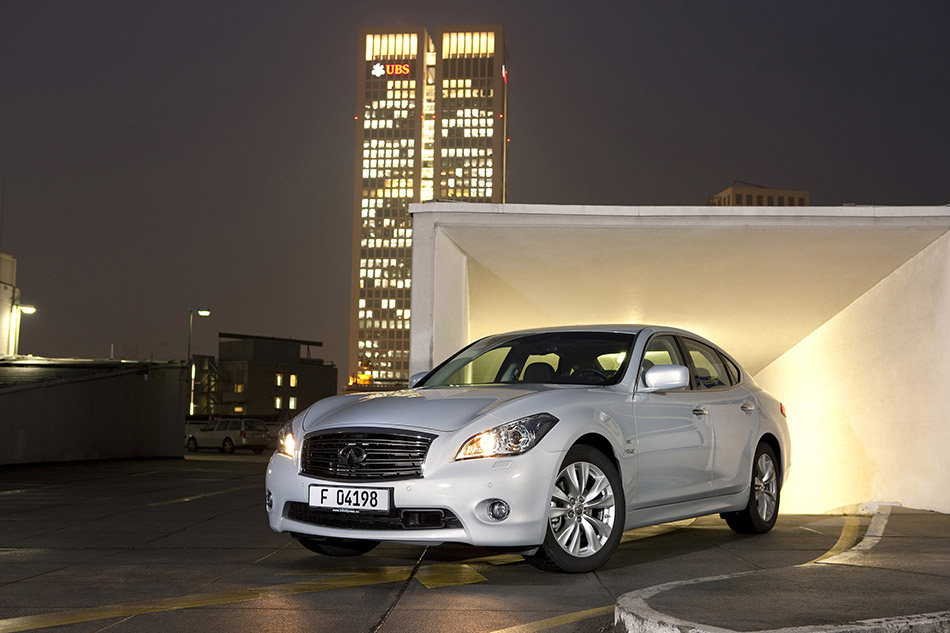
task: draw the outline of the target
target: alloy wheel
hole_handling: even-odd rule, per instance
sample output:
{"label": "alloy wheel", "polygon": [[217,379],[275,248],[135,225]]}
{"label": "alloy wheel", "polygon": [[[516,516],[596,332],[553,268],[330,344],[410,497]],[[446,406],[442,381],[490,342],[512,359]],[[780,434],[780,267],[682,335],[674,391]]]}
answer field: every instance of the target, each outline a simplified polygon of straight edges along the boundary
{"label": "alloy wheel", "polygon": [[778,490],[777,475],[774,463],[770,455],[762,453],[756,463],[754,482],[754,500],[759,517],[764,521],[769,521],[777,509],[777,494]]}
{"label": "alloy wheel", "polygon": [[571,556],[580,557],[592,556],[603,548],[611,534],[616,516],[615,500],[612,488],[606,474],[595,465],[584,461],[569,463],[558,475],[552,497],[549,515],[552,533],[560,547]]}

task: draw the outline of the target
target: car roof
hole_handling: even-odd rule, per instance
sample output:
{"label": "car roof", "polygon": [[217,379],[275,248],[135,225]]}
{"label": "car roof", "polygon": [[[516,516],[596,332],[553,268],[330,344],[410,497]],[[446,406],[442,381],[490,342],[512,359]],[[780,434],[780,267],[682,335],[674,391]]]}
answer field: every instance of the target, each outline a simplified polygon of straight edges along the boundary
{"label": "car roof", "polygon": [[696,336],[692,333],[678,328],[665,326],[641,324],[587,324],[581,325],[547,327],[535,328],[499,333],[491,336],[525,335],[558,332],[606,332],[632,334],[637,334],[647,329],[668,332],[672,332]]}

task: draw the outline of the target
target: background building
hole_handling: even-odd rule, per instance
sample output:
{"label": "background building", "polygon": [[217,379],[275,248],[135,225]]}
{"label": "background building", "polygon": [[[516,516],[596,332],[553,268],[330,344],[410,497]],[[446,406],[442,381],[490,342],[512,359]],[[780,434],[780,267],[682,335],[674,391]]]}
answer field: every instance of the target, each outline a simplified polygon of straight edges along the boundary
{"label": "background building", "polygon": [[770,188],[749,183],[736,183],[708,199],[707,204],[711,206],[809,206],[809,192],[804,190],[780,189]]}
{"label": "background building", "polygon": [[505,199],[506,107],[507,70],[504,38],[501,26],[439,27],[431,36],[425,28],[361,30],[356,141],[353,286],[350,376],[360,375],[376,384],[402,385],[408,380],[412,229],[408,204],[436,199],[502,203]]}
{"label": "background building", "polygon": [[19,303],[19,290],[16,286],[16,259],[8,254],[0,253],[0,356],[12,355],[19,316],[13,308]]}
{"label": "background building", "polygon": [[337,393],[337,368],[333,364],[311,356],[311,347],[322,347],[322,342],[282,338],[220,333],[217,363],[210,357],[195,356],[196,374],[196,415],[213,415],[218,417],[247,416],[273,421],[288,419],[317,400]]}

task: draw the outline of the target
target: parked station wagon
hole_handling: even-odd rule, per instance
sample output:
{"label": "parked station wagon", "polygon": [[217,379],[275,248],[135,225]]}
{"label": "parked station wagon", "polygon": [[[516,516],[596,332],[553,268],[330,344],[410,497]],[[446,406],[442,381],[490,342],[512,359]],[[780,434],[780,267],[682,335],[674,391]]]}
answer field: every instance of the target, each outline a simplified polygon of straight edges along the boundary
{"label": "parked station wagon", "polygon": [[414,377],[409,389],[387,393],[339,396],[318,401],[283,427],[266,475],[266,501],[271,529],[289,533],[307,548],[327,556],[365,553],[384,540],[428,545],[453,542],[515,550],[539,569],[581,573],[602,567],[617,548],[625,529],[717,513],[738,533],[767,533],[778,515],[780,491],[790,469],[790,448],[784,406],[758,386],[734,359],[712,343],[688,331],[656,326],[586,326],[517,332],[487,337],[471,344],[425,375]]}
{"label": "parked station wagon", "polygon": [[271,437],[267,425],[260,419],[221,419],[210,421],[198,429],[190,432],[187,437],[186,444],[189,451],[195,452],[201,448],[213,448],[226,453],[232,453],[239,448],[251,449],[257,454],[275,446],[275,440]]}

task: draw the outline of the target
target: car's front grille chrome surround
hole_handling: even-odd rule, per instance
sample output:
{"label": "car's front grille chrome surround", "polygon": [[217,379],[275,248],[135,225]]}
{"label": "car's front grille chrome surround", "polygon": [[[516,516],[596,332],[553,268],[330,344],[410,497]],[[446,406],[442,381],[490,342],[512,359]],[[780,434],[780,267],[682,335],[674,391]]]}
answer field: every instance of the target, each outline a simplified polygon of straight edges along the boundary
{"label": "car's front grille chrome surround", "polygon": [[430,445],[435,435],[410,431],[397,431],[368,429],[313,433],[304,438],[300,456],[302,474],[329,480],[344,481],[385,481],[422,478],[423,466]]}

